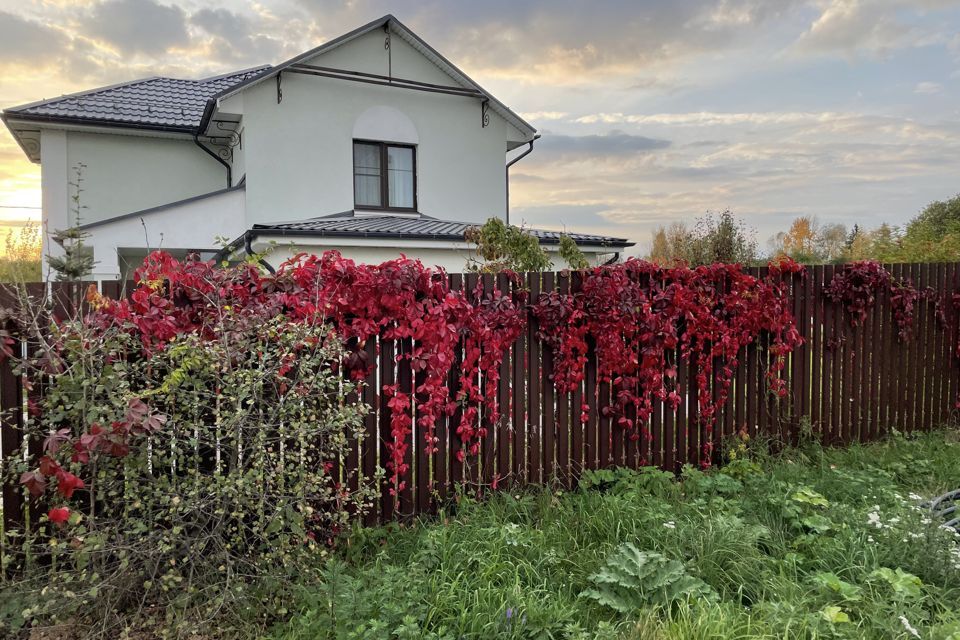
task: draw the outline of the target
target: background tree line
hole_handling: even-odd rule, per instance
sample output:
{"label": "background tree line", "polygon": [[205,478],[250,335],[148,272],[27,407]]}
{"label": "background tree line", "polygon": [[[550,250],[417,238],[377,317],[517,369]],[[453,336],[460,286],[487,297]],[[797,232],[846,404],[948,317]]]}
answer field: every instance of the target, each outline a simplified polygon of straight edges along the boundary
{"label": "background tree line", "polygon": [[767,252],[760,252],[756,239],[756,232],[748,227],[729,210],[707,213],[690,226],[680,221],[654,229],[649,259],[660,264],[685,263],[692,266],[714,262],[762,263],[777,256],[788,256],[801,263],[841,263],[859,260],[875,260],[885,262],[936,262],[960,260],[960,194],[951,199],[931,203],[905,225],[900,227],[884,223],[871,230],[856,224],[849,228],[841,223],[822,224],[814,216],[801,216],[795,219],[787,230],[777,233],[770,238]]}

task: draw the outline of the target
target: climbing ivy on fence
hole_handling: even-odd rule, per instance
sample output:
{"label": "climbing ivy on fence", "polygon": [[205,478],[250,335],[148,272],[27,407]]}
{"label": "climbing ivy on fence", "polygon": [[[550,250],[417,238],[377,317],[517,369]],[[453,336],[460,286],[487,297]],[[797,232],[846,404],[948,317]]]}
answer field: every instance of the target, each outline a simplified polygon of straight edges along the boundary
{"label": "climbing ivy on fence", "polygon": [[[413,422],[413,404],[429,451],[435,451],[437,426],[443,419],[460,416],[451,429],[459,438],[458,458],[476,455],[489,427],[501,419],[497,391],[501,366],[512,344],[527,329],[528,315],[537,320],[536,334],[554,353],[554,385],[560,393],[572,392],[583,382],[588,354],[596,353],[599,379],[612,385],[615,401],[602,411],[632,439],[650,437],[644,430],[657,399],[676,409],[687,392],[696,394],[700,424],[712,429],[719,408],[727,401],[732,377],[744,348],[764,335],[771,357],[765,376],[770,392],[784,398],[788,391],[781,375],[788,355],[803,342],[793,316],[787,280],[805,269],[790,259],[773,262],[761,278],[734,264],[666,268],[637,259],[580,272],[580,285],[568,293],[550,291],[531,301],[514,276],[512,290],[452,289],[444,272],[403,257],[376,265],[360,265],[332,251],[320,256],[298,255],[269,276],[248,265],[224,270],[194,259],[181,262],[162,252],[152,253],[135,275],[137,286],[129,300],[113,301],[91,294],[87,325],[102,330],[120,327],[136,336],[148,356],[186,333],[213,340],[218,318],[227,310],[257,323],[279,315],[293,321],[326,322],[349,349],[342,368],[354,380],[363,380],[372,370],[364,345],[372,339],[409,341],[410,347],[400,350],[397,361],[407,361],[417,380],[411,391],[394,384],[382,387],[391,414],[387,466],[393,492],[404,488]],[[828,296],[845,306],[855,324],[861,322],[881,287],[890,290],[901,338],[908,337],[916,298],[928,295],[895,281],[877,263],[856,263],[846,266],[829,286]],[[57,476],[59,470],[47,464],[24,479],[35,486],[51,475],[67,489],[81,480]],[[692,363],[696,372],[689,391],[681,387],[677,372],[682,360]],[[80,445],[99,435],[89,430],[80,436]],[[579,419],[587,419],[585,405]]]}
{"label": "climbing ivy on fence", "polygon": [[538,335],[556,353],[555,384],[561,393],[575,390],[583,380],[590,345],[595,347],[599,379],[613,385],[615,402],[603,411],[634,438],[649,437],[644,428],[652,412],[654,399],[667,402],[675,411],[687,391],[678,383],[679,358],[695,363],[697,372],[693,381],[701,423],[712,429],[719,406],[725,404],[740,351],[763,333],[769,334],[772,358],[766,375],[770,390],[782,398],[788,391],[780,375],[787,355],[802,342],[791,311],[792,301],[784,287],[783,275],[803,272],[803,267],[789,259],[771,264],[764,278],[747,275],[739,264],[717,264],[693,268],[681,267],[665,268],[643,261],[629,260],[623,264],[598,268],[585,274],[580,291],[570,293],[551,292],[540,297],[533,310],[539,322]]}

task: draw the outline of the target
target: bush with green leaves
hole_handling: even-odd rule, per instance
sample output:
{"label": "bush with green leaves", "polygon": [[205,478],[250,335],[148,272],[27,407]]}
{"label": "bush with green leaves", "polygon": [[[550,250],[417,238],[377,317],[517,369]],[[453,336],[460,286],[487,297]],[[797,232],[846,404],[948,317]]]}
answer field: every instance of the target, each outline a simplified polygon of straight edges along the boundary
{"label": "bush with green leaves", "polygon": [[657,552],[640,551],[632,542],[618,546],[608,557],[603,568],[588,579],[595,585],[581,594],[621,613],[633,613],[645,605],[659,605],[668,607],[678,600],[716,600],[716,593],[703,581],[687,573],[683,563],[668,558]]}
{"label": "bush with green leaves", "polygon": [[36,358],[20,363],[24,369],[52,373],[43,389],[33,389],[25,433],[28,439],[45,439],[39,471],[20,461],[9,471],[48,506],[29,533],[7,531],[5,568],[20,578],[0,586],[0,634],[24,627],[60,627],[65,634],[112,637],[141,628],[174,636],[213,626],[223,635],[250,633],[284,614],[291,581],[310,581],[343,527],[371,504],[373,478],[354,478],[353,490],[337,463],[363,435],[364,405],[350,398],[359,388],[344,379],[340,365],[346,351],[324,323],[292,322],[274,315],[255,315],[220,306],[212,337],[184,332],[147,355],[137,331],[122,323],[96,328],[79,319],[61,324]]}

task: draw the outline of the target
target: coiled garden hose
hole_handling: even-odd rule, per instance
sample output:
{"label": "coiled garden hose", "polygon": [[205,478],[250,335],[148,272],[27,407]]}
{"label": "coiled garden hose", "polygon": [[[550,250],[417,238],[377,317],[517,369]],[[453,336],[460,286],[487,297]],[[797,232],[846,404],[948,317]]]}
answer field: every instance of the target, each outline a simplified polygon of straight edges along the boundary
{"label": "coiled garden hose", "polygon": [[950,527],[960,531],[960,503],[960,488],[946,493],[932,500],[925,505],[930,510],[934,517],[947,520],[942,526]]}

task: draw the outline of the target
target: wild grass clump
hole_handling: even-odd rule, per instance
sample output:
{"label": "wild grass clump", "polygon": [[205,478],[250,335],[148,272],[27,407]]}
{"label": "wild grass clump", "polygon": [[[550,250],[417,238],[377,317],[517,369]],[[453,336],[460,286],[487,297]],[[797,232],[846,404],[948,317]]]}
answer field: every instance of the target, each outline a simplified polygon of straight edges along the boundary
{"label": "wild grass clump", "polygon": [[576,492],[504,493],[483,504],[462,499],[456,513],[410,526],[354,530],[323,573],[321,583],[301,586],[293,620],[273,632],[276,639],[421,638],[960,638],[960,538],[931,521],[921,501],[960,485],[960,447],[955,432],[940,432],[913,438],[896,437],[879,444],[833,451],[811,445],[770,456],[759,447],[743,448],[727,466],[706,473],[688,467],[680,482],[660,470],[606,470],[586,474]]}

